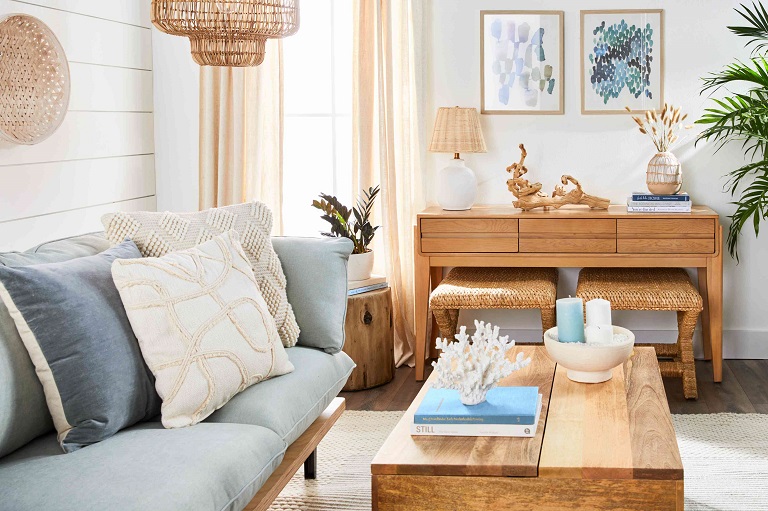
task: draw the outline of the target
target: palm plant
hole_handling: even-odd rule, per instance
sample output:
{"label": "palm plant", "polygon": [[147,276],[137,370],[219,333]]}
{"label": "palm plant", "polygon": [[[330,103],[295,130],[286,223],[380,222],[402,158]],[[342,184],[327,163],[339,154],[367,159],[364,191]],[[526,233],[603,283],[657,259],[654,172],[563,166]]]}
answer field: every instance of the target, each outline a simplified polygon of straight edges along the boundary
{"label": "palm plant", "polygon": [[363,191],[363,197],[358,197],[355,207],[351,208],[346,207],[334,196],[323,193],[319,194],[320,200],[313,200],[312,206],[325,213],[320,217],[331,225],[331,232],[322,232],[322,236],[335,237],[345,237],[353,241],[354,245],[353,254],[362,254],[369,251],[368,247],[372,241],[379,226],[374,227],[370,222],[374,202],[380,191],[380,187],[376,186]]}
{"label": "palm plant", "polygon": [[727,244],[730,254],[738,261],[738,240],[743,227],[750,221],[758,236],[761,222],[768,217],[768,56],[764,50],[768,47],[768,12],[760,1],[749,6],[743,4],[735,10],[746,20],[747,25],[727,27],[735,34],[749,39],[745,45],[752,48],[752,54],[748,61],[737,60],[724,69],[705,78],[702,92],[711,92],[732,84],[746,87],[746,93],[731,93],[723,99],[711,99],[716,105],[705,110],[705,114],[696,123],[708,126],[699,136],[699,140],[714,140],[718,151],[728,142],[740,142],[746,153],[753,161],[728,172],[725,188],[732,196],[740,195],[734,203],[737,210],[730,216],[731,222],[728,234]]}

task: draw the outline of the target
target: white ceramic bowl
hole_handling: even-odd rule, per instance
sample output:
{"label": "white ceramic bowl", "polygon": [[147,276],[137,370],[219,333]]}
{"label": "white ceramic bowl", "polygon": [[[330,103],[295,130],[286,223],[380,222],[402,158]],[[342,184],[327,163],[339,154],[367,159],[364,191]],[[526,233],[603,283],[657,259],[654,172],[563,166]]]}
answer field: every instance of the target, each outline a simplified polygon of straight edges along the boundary
{"label": "white ceramic bowl", "polygon": [[589,383],[599,383],[610,380],[612,376],[612,369],[621,364],[632,354],[635,338],[631,331],[614,325],[613,330],[614,334],[623,334],[627,336],[627,342],[619,344],[599,345],[579,343],[562,343],[557,340],[557,327],[551,328],[545,332],[544,341],[548,354],[552,360],[566,368],[568,378],[576,382]]}

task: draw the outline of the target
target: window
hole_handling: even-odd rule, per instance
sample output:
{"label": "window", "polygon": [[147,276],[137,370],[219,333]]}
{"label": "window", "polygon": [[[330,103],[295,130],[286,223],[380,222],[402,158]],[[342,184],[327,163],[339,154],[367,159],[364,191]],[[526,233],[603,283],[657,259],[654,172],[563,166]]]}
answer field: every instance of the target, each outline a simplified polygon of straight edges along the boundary
{"label": "window", "polygon": [[310,205],[320,192],[336,195],[344,204],[351,205],[352,167],[352,67],[353,17],[352,0],[312,0],[301,3],[301,27],[297,34],[284,40],[284,111],[285,115],[283,208],[284,232],[288,235],[317,236],[320,231],[326,230],[326,223],[319,218],[320,213]]}

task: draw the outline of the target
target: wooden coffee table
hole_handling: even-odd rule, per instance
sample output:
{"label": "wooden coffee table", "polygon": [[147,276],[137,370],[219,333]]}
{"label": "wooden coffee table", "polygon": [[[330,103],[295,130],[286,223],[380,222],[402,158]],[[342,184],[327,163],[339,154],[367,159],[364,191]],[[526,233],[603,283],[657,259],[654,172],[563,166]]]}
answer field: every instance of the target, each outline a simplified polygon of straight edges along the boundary
{"label": "wooden coffee table", "polygon": [[543,395],[543,406],[536,438],[464,437],[411,437],[410,428],[414,414],[434,378],[433,374],[373,460],[371,465],[373,509],[381,511],[400,510],[556,510],[579,509],[634,510],[683,510],[683,468],[660,373],[653,348],[635,348],[633,356],[623,365],[614,369],[612,380],[601,384],[581,384],[569,381],[564,370],[549,359],[544,348],[528,346],[511,349],[510,357],[522,350],[533,358],[532,364],[503,381],[502,385],[537,385]]}

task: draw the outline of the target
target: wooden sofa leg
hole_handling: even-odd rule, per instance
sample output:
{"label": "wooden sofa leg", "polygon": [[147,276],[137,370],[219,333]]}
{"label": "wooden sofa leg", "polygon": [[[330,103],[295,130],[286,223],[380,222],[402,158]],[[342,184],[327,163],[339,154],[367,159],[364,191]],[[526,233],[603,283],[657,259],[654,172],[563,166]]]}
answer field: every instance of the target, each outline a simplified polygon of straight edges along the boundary
{"label": "wooden sofa leg", "polygon": [[317,467],[317,451],[315,448],[307,458],[304,463],[304,476],[305,480],[312,480],[316,479]]}

